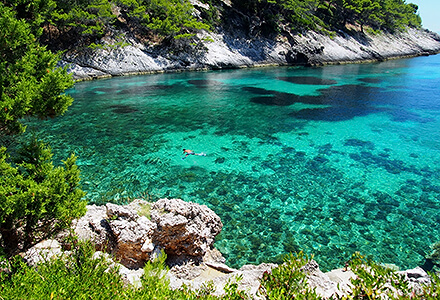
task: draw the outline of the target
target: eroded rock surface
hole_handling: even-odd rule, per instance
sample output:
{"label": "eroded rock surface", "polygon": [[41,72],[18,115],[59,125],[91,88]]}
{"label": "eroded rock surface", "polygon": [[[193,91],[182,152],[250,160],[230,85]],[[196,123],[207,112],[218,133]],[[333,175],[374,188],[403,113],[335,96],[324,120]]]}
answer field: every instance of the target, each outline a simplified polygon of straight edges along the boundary
{"label": "eroded rock surface", "polygon": [[[149,260],[153,253],[163,250],[169,255],[203,257],[207,251],[213,247],[215,236],[220,233],[222,226],[220,218],[210,209],[206,206],[185,202],[179,199],[161,199],[152,204],[142,200],[136,200],[127,205],[122,206],[109,203],[105,206],[88,206],[88,213],[76,222],[75,233],[82,239],[90,239],[96,245],[96,249],[110,253],[127,268],[138,268],[143,266],[145,262]],[[141,214],[147,214],[151,216],[151,220],[146,216]]]}
{"label": "eroded rock surface", "polygon": [[176,255],[203,256],[208,249],[212,248],[215,238],[220,232],[223,226],[219,217],[210,209],[206,206],[193,203],[188,203],[178,199],[172,199],[172,201],[165,199],[160,199],[152,205],[151,220],[155,223],[157,227],[153,234],[152,238],[154,243],[164,249],[167,254],[172,255]]}
{"label": "eroded rock surface", "polygon": [[[136,200],[125,206],[110,204],[103,206],[89,205],[87,214],[75,222],[74,229],[80,239],[92,240],[99,251],[95,253],[96,257],[103,256],[112,262],[111,266],[117,266],[125,283],[140,286],[145,262],[160,254],[160,250],[164,250],[168,255],[167,263],[171,270],[166,275],[173,289],[179,288],[183,285],[193,289],[203,288],[208,282],[212,282],[214,295],[224,294],[224,287],[230,282],[237,282],[239,289],[247,292],[252,299],[264,299],[263,295],[259,294],[260,283],[264,273],[269,272],[278,265],[274,264],[246,265],[238,269],[231,268],[225,264],[225,260],[221,253],[213,247],[214,238],[222,229],[221,219],[206,206],[185,202],[179,199],[161,199],[152,204],[142,200]],[[329,298],[337,294],[341,296],[350,292],[351,280],[355,275],[351,270],[338,269],[325,273],[321,271],[316,261],[311,260],[302,269],[311,288],[324,298]],[[47,240],[37,245],[22,255],[32,265],[55,256],[69,254],[62,251],[62,246],[57,240]],[[431,283],[428,275],[421,267],[405,271],[399,271],[416,294],[422,291],[422,287]]]}
{"label": "eroded rock surface", "polygon": [[[440,36],[432,32],[411,28],[406,31],[392,34],[384,33],[373,35],[358,32],[353,34],[340,31],[331,37],[326,35],[310,31],[302,34],[293,34],[286,30],[276,36],[268,37],[259,35],[252,36],[243,29],[231,29],[219,28],[213,32],[202,31],[198,33],[199,46],[192,48],[188,45],[182,49],[175,49],[176,45],[159,47],[155,46],[149,46],[128,35],[124,39],[124,47],[111,47],[94,50],[90,49],[66,51],[60,64],[66,66],[75,79],[80,80],[112,76],[152,73],[170,71],[251,67],[266,65],[315,65],[369,61],[379,61],[397,57],[405,57],[434,54],[440,52]],[[101,42],[112,46],[112,39]]]}
{"label": "eroded rock surface", "polygon": [[62,249],[61,245],[57,240],[49,239],[50,240],[45,240],[35,245],[24,253],[23,257],[27,264],[31,266],[35,266],[39,263],[43,261],[48,260],[54,257],[58,256],[62,254]]}

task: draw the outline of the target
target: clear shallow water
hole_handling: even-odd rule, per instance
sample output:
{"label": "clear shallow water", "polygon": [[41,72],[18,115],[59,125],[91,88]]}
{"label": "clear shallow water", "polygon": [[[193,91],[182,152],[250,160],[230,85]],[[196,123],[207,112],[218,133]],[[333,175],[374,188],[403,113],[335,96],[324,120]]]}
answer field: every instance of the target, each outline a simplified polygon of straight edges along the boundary
{"label": "clear shallow water", "polygon": [[[179,198],[208,205],[221,217],[224,227],[215,244],[231,266],[277,260],[277,255],[301,249],[314,256],[323,269],[341,267],[354,251],[359,251],[381,262],[394,263],[403,268],[414,267],[423,262],[423,256],[430,252],[429,245],[440,239],[440,55],[372,64],[335,66],[319,68],[270,68],[125,77],[78,83],[68,92],[76,99],[65,116],[45,121],[31,121],[27,132],[37,132],[49,140],[58,161],[75,151],[82,171],[82,183],[90,203],[126,202],[128,198],[143,197],[154,200],[162,197]],[[206,156],[190,156],[182,161],[182,148],[206,153]]]}

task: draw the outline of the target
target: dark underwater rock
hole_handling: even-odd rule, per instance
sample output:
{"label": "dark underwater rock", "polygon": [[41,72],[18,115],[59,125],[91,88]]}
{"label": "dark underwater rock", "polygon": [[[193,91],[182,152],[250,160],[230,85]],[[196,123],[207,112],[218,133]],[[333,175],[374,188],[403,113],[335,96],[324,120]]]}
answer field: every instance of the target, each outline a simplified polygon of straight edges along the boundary
{"label": "dark underwater rock", "polygon": [[288,82],[297,84],[310,85],[330,85],[338,83],[336,82],[338,81],[328,79],[318,78],[320,77],[304,76],[291,76],[289,77],[277,77],[278,80],[280,80]]}
{"label": "dark underwater rock", "polygon": [[125,105],[119,104],[117,105],[111,105],[110,107],[114,113],[122,114],[126,114],[131,113],[138,112],[139,110],[129,105]]}

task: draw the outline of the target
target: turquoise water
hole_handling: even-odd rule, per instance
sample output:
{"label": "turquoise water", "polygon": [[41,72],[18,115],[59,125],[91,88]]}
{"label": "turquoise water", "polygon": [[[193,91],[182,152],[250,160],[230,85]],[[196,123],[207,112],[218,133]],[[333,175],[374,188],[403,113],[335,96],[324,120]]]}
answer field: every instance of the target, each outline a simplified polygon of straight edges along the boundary
{"label": "turquoise water", "polygon": [[[279,260],[279,254],[301,250],[314,255],[322,269],[341,267],[354,251],[359,251],[381,262],[398,264],[401,268],[415,267],[423,262],[423,257],[430,252],[429,245],[440,239],[440,55],[370,64],[335,66],[315,68],[290,67],[164,74],[118,78],[78,83],[69,92],[76,101],[62,118],[29,122],[28,132],[36,131],[50,142],[57,162],[75,151],[82,174],[82,184],[90,203],[124,203],[135,196],[153,200],[164,197],[178,198],[207,205],[221,217],[224,227],[215,244],[231,266]],[[206,156],[190,156],[183,160],[182,148],[206,153]]]}

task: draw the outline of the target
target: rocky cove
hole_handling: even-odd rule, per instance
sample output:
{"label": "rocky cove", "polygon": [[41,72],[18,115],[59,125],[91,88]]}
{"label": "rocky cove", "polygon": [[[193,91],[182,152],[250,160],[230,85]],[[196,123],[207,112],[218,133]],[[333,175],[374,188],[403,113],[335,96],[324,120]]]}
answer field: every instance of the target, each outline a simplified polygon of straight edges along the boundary
{"label": "rocky cove", "polygon": [[[373,34],[352,26],[326,34],[309,31],[295,31],[282,27],[273,35],[265,35],[253,31],[253,22],[250,18],[246,29],[238,22],[239,26],[219,27],[211,31],[199,30],[192,40],[180,39],[168,39],[163,45],[153,40],[149,42],[123,27],[111,27],[102,39],[93,41],[91,45],[82,44],[84,48],[72,47],[64,53],[61,65],[67,66],[76,80],[135,74],[249,67],[294,65],[315,66],[356,62],[379,61],[400,57],[434,54],[438,52],[438,36],[427,31],[412,29],[402,32]],[[252,241],[256,249],[245,244],[239,249],[263,254],[264,260],[255,261],[255,265],[229,267],[220,252],[214,248],[214,241],[223,227],[220,218],[205,206],[187,203],[177,199],[161,199],[154,204],[138,200],[125,206],[111,204],[113,198],[109,198],[102,202],[103,206],[89,206],[87,215],[74,223],[73,232],[83,240],[91,240],[97,251],[95,255],[114,259],[122,275],[132,284],[137,284],[144,264],[166,252],[170,271],[168,275],[174,288],[186,284],[195,288],[212,279],[220,288],[225,280],[241,277],[240,286],[257,298],[256,288],[262,273],[267,275],[276,265],[259,263],[270,260],[263,250],[267,246],[258,239]],[[309,275],[309,280],[325,297],[349,289],[348,279],[354,275],[348,270],[337,270],[339,274],[321,272],[313,259],[303,270]],[[68,254],[70,244],[61,236],[56,240],[46,241],[38,245],[25,254],[27,261],[31,264],[57,253]],[[417,268],[403,273],[410,282],[416,284],[430,281],[422,269]],[[271,234],[252,229],[240,235],[233,234],[228,238],[237,238],[239,242],[255,232],[271,239]],[[111,105],[110,113],[119,114],[137,112],[137,110],[118,105]],[[368,142],[346,138],[344,147],[360,147]],[[243,90],[258,95],[273,95],[262,90],[258,87],[248,87]],[[349,159],[363,161],[374,155],[363,151],[364,157],[353,154]],[[284,147],[283,151],[304,156],[306,152]],[[321,233],[312,228],[303,231],[321,238]],[[298,195],[303,198],[314,192],[300,190]],[[91,124],[88,119],[84,124],[88,127],[83,133],[91,131]],[[323,157],[315,156],[315,163],[327,161]],[[251,198],[257,198],[246,190],[240,193]],[[371,233],[362,229],[361,233],[371,240]],[[297,245],[305,245],[309,237],[304,233],[305,238]],[[226,161],[221,157],[213,162],[220,165]],[[422,191],[435,193],[435,186],[430,187]],[[233,223],[223,214],[225,224]],[[287,231],[274,224],[281,234]],[[284,250],[275,253],[290,252],[283,243]],[[144,165],[158,160],[143,160]],[[276,103],[287,107],[289,101]],[[161,193],[159,197],[167,197],[171,193]],[[42,73],[52,73],[43,66]],[[374,215],[365,214],[365,218],[373,219]],[[195,7],[204,5],[193,0]],[[244,210],[234,206],[240,215]],[[199,194],[197,199],[205,199],[204,194]],[[298,229],[292,228],[293,233],[302,233]],[[272,96],[258,99],[268,101]],[[101,92],[104,98],[108,99],[108,94]],[[89,108],[90,113],[95,114],[96,110]],[[131,177],[127,177],[127,181],[136,181]],[[279,218],[267,216],[277,222]],[[330,243],[328,239],[323,241],[323,245]],[[113,120],[119,120],[120,116],[115,115]],[[65,130],[67,136],[72,131]],[[332,150],[327,147],[322,152]],[[414,189],[406,189],[410,194]],[[82,166],[89,165],[81,161]],[[408,180],[408,184],[417,182]],[[10,20],[14,17],[11,11]],[[212,181],[212,185],[220,185]],[[67,150],[67,144],[62,145]]]}
{"label": "rocky cove", "polygon": [[[217,28],[213,32],[201,31],[197,33],[197,45],[192,45],[183,41],[175,42],[170,45],[153,45],[145,43],[128,32],[114,32],[101,39],[100,47],[69,50],[64,53],[60,66],[67,66],[74,79],[79,81],[118,76],[156,73],[270,66],[289,66],[294,65],[317,66],[329,64],[360,63],[440,53],[440,36],[430,31],[410,28],[404,32],[372,34],[354,28],[329,35],[311,31],[300,33],[293,33],[287,29],[272,37],[251,34],[240,25],[234,28]],[[106,251],[121,263],[120,271],[129,283],[136,284],[143,272],[141,265],[164,250],[167,254],[170,271],[167,275],[173,288],[178,288],[184,284],[198,289],[208,281],[214,281],[217,293],[221,293],[227,281],[241,275],[240,288],[249,292],[254,298],[258,298],[257,292],[262,274],[274,268],[275,264],[246,265],[236,270],[227,266],[221,253],[213,247],[216,235],[221,231],[222,225],[220,218],[207,207],[178,200],[162,199],[152,205],[142,201],[136,201],[126,206],[118,206],[110,203],[105,206],[89,206],[88,214],[76,223],[75,231],[82,239],[92,239],[98,251]],[[350,280],[354,274],[341,268],[324,273],[313,259],[306,268],[309,282],[324,297],[347,292],[350,287]],[[59,241],[49,241],[30,250],[27,255],[30,261],[38,260],[36,253],[57,253],[63,248]],[[430,281],[428,275],[421,267],[403,272],[410,284],[418,287]],[[140,216],[138,212],[147,210],[150,217]],[[202,4],[194,2],[195,8]]]}
{"label": "rocky cove", "polygon": [[[344,31],[340,30],[327,34],[310,31],[299,33],[282,26],[281,32],[269,35],[254,32],[256,26],[249,16],[240,15],[229,7],[227,1],[223,1],[225,7],[233,11],[227,16],[228,22],[212,31],[200,30],[192,40],[180,39],[165,43],[156,44],[144,41],[138,36],[129,31],[115,30],[105,36],[97,43],[99,47],[85,47],[68,50],[63,54],[60,66],[67,66],[75,80],[87,80],[114,76],[144,74],[163,72],[269,66],[302,65],[313,66],[329,64],[356,63],[435,54],[440,52],[440,36],[428,30],[409,28],[405,31],[370,33],[353,26]],[[191,1],[195,8],[194,15],[200,14],[199,8],[209,9],[209,5],[195,1]]]}
{"label": "rocky cove", "polygon": [[[214,285],[214,295],[221,295],[226,284],[231,281],[238,280],[238,289],[246,291],[252,299],[265,299],[258,293],[261,278],[265,272],[269,272],[278,265],[271,263],[265,263],[258,265],[245,265],[238,269],[230,268],[220,252],[214,246],[215,236],[219,234],[223,226],[219,217],[206,206],[188,202],[178,199],[161,199],[153,203],[138,199],[126,205],[117,205],[109,203],[104,206],[89,205],[86,215],[73,223],[72,228],[80,240],[90,240],[95,246],[97,256],[103,255],[115,262],[114,266],[119,268],[119,272],[127,284],[139,285],[145,263],[163,253],[167,254],[167,264],[170,268],[166,275],[172,289],[177,289],[184,285],[193,289],[199,289],[211,281]],[[350,269],[340,268],[325,273],[320,270],[318,264],[312,259],[302,269],[306,273],[309,286],[316,289],[317,293],[325,298],[338,295],[343,295],[350,291],[351,280],[355,275]],[[22,255],[31,266],[65,252],[70,246],[64,242],[68,233],[64,232],[54,239],[41,242]],[[431,281],[429,276],[420,266],[414,269],[396,272],[403,275],[411,288],[416,292]]]}

